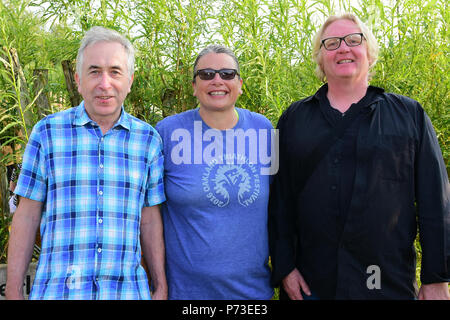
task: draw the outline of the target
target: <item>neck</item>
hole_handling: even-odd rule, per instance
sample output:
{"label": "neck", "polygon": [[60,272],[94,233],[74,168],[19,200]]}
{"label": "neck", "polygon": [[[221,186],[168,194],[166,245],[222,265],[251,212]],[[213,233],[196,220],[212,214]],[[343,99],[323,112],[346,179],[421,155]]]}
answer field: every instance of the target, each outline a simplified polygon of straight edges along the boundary
{"label": "neck", "polygon": [[102,118],[96,117],[94,117],[87,112],[87,109],[86,111],[88,114],[89,118],[96,122],[99,126],[101,130],[103,135],[107,133],[114,125],[119,119],[121,113],[118,114],[111,117],[105,117],[107,118],[100,117]]}
{"label": "neck", "polygon": [[107,133],[114,125],[117,120],[115,121],[109,121],[99,120],[101,121],[96,121],[98,125],[99,125],[101,130],[103,134],[103,135]]}
{"label": "neck", "polygon": [[238,122],[238,118],[236,114],[236,111],[234,107],[229,109],[225,110],[214,111],[208,110],[200,106],[199,113],[202,119],[209,127],[220,130],[224,130],[233,128]]}
{"label": "neck", "polygon": [[327,96],[329,100],[332,107],[342,112],[346,112],[350,107],[354,103],[356,103],[362,99],[365,95],[367,91],[368,85],[367,81],[355,83],[344,81],[339,81],[333,82],[328,82],[328,89]]}

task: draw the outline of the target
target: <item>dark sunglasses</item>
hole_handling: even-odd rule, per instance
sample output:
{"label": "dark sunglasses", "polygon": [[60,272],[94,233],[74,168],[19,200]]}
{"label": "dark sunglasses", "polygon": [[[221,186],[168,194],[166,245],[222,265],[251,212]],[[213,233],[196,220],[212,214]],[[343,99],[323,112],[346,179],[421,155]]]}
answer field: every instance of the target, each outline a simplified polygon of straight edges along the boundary
{"label": "dark sunglasses", "polygon": [[234,79],[236,75],[240,76],[236,69],[222,69],[218,70],[212,69],[199,69],[201,70],[197,70],[194,74],[194,80],[197,75],[202,80],[212,80],[215,76],[216,73],[219,73],[219,76],[224,80],[230,80]]}

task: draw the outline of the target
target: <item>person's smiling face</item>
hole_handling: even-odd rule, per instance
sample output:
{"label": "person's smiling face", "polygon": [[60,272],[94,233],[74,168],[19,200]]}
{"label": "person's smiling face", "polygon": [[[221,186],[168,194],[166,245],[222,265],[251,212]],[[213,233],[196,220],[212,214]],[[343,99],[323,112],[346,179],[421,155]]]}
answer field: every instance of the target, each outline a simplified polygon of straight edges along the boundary
{"label": "person's smiling face", "polygon": [[[363,38],[362,44],[356,46],[350,47],[342,40],[339,48],[331,51],[326,50],[324,46],[321,47],[321,66],[327,78],[328,82],[341,79],[350,79],[357,82],[362,81],[367,81],[369,72],[369,62],[366,43]],[[342,19],[333,22],[326,28],[322,36],[322,40],[332,37],[343,37],[355,33],[360,33],[361,31],[355,23],[346,19]]]}
{"label": "person's smiling face", "polygon": [[120,117],[121,111],[121,107],[127,95],[130,91],[133,80],[133,76],[130,77],[127,65],[127,55],[125,49],[120,43],[114,42],[105,42],[103,41],[92,44],[85,48],[83,55],[83,62],[81,76],[76,73],[75,78],[78,85],[78,90],[84,99],[86,111],[93,121],[97,122],[106,121],[115,121]]}
{"label": "person's smiling face", "polygon": [[[225,110],[234,107],[235,103],[240,95],[242,94],[242,78],[241,80],[237,74],[232,80],[223,80],[217,72],[212,80],[203,80],[198,76],[195,77],[195,81],[193,83],[193,95],[199,100],[200,108],[211,111]],[[198,70],[205,69],[212,69],[216,70],[225,69],[238,69],[232,57],[224,53],[209,53],[199,59],[196,69]]]}

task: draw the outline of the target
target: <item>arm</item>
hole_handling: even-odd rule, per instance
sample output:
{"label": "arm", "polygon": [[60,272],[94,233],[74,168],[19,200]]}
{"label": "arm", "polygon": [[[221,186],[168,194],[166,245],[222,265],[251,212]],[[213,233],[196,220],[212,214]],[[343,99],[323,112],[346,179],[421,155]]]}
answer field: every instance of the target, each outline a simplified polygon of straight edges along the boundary
{"label": "arm", "polygon": [[449,299],[448,284],[450,279],[450,187],[445,165],[437,138],[431,122],[425,112],[420,108],[419,126],[421,130],[421,137],[416,159],[416,196],[418,212],[418,218],[420,241],[422,249],[421,274],[422,286],[419,293],[419,299]]}
{"label": "arm", "polygon": [[271,282],[272,286],[276,287],[280,286],[282,280],[295,270],[295,249],[296,229],[294,204],[293,200],[291,184],[292,174],[290,170],[289,156],[286,149],[293,146],[289,146],[286,138],[286,132],[288,129],[285,124],[287,115],[285,111],[279,120],[277,127],[279,131],[279,146],[278,153],[279,169],[273,180],[270,189],[268,212],[269,245],[272,268],[272,277]]}
{"label": "arm", "polygon": [[42,202],[37,201],[22,197],[13,218],[9,243],[6,292],[6,299],[23,299],[23,282],[27,268],[31,259],[33,247],[37,230],[40,222],[42,209]]}
{"label": "arm", "polygon": [[146,207],[142,208],[141,227],[140,226],[141,234],[141,244],[144,256],[144,258],[150,272],[151,278],[155,288],[152,297],[155,300],[162,300],[167,299],[168,292],[165,271],[165,250],[163,234],[163,226],[159,206],[155,205],[156,206]]}

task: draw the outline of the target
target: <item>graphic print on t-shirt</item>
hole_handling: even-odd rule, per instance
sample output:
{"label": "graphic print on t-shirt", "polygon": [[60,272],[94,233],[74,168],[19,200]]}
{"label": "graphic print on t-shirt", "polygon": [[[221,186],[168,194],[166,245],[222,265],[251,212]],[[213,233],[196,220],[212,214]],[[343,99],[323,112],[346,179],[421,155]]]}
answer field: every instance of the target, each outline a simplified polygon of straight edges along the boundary
{"label": "graphic print on t-shirt", "polygon": [[206,167],[202,175],[202,184],[205,195],[209,201],[216,206],[221,207],[225,207],[231,202],[235,201],[244,207],[248,207],[258,198],[260,191],[260,181],[259,172],[254,164],[250,163],[248,159],[243,155],[225,154],[223,161],[219,162],[217,159],[213,159]]}

